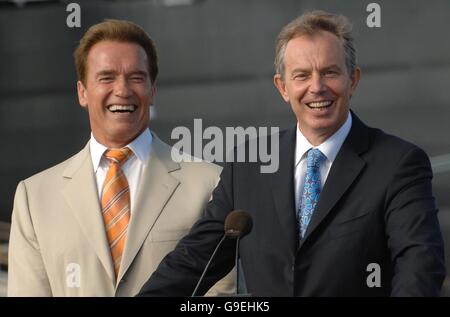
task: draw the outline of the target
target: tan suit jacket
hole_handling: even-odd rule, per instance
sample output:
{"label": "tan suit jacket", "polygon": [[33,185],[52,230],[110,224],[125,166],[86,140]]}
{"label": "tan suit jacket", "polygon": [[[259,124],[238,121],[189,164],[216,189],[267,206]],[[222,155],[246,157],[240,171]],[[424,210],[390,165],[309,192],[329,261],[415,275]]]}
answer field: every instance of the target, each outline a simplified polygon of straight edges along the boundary
{"label": "tan suit jacket", "polygon": [[[193,224],[201,215],[219,178],[220,167],[206,162],[189,162],[175,163],[171,158],[171,148],[154,135],[150,157],[142,175],[129,227],[128,236],[119,273],[116,279],[101,214],[94,173],[88,145],[76,155],[62,163],[20,182],[17,189],[14,204],[9,250],[8,296],[135,296],[163,258],[189,230]],[[232,291],[233,277],[229,275],[211,290],[209,294],[226,293]]]}

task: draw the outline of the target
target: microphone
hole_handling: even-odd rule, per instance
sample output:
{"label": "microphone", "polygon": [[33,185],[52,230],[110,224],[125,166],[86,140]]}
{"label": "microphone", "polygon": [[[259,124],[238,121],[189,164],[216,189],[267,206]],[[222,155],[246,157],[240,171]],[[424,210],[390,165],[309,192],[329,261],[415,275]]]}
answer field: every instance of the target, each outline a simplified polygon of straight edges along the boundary
{"label": "microphone", "polygon": [[197,291],[202,282],[207,271],[216,253],[226,238],[237,239],[236,248],[236,256],[235,260],[237,273],[236,276],[236,294],[238,290],[239,271],[238,254],[239,239],[245,236],[251,231],[253,223],[250,215],[248,212],[241,210],[232,210],[227,216],[225,220],[224,230],[224,234],[221,239],[217,245],[206,266],[191,296],[192,297],[196,296]]}
{"label": "microphone", "polygon": [[225,222],[224,228],[226,236],[233,238],[241,238],[248,234],[252,229],[253,224],[251,216],[249,213],[243,210],[234,210],[226,217]]}
{"label": "microphone", "polygon": [[235,295],[239,295],[239,266],[239,245],[240,239],[248,234],[252,230],[253,222],[250,214],[243,210],[235,210],[228,215],[225,221],[225,235],[232,238],[236,238],[236,247],[235,258],[236,276],[235,280],[236,290]]}

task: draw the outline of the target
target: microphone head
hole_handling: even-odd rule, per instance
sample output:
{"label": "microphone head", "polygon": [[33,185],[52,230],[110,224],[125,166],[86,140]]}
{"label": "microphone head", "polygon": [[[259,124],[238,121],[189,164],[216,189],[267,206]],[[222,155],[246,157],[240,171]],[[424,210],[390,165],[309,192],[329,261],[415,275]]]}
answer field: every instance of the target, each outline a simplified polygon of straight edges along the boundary
{"label": "microphone head", "polygon": [[251,215],[247,212],[243,210],[232,210],[228,215],[225,220],[224,230],[227,237],[236,238],[241,238],[248,234],[252,229],[253,224]]}

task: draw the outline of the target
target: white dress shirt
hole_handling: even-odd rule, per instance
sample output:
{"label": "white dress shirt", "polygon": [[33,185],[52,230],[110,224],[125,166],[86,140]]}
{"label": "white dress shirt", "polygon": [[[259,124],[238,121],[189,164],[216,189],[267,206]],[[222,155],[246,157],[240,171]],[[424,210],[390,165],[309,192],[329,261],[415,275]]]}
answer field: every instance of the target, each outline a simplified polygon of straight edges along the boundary
{"label": "white dress shirt", "polygon": [[[130,192],[131,213],[133,213],[135,201],[139,183],[151,151],[152,141],[152,135],[147,127],[136,139],[126,146],[132,150],[133,153],[122,166],[122,169],[128,181]],[[90,147],[90,151],[94,173],[96,178],[99,200],[101,199],[103,183],[109,168],[109,162],[103,155],[108,148],[97,141],[91,132]]]}
{"label": "white dress shirt", "polygon": [[296,135],[295,169],[294,183],[295,181],[295,198],[296,210],[299,209],[301,202],[301,197],[306,175],[307,161],[307,151],[312,148],[317,148],[326,156],[326,160],[322,164],[320,168],[321,184],[322,189],[327,178],[332,165],[338,153],[352,126],[352,118],[350,112],[344,124],[330,137],[323,143],[316,147],[310,144],[308,140],[303,136],[297,124]]}

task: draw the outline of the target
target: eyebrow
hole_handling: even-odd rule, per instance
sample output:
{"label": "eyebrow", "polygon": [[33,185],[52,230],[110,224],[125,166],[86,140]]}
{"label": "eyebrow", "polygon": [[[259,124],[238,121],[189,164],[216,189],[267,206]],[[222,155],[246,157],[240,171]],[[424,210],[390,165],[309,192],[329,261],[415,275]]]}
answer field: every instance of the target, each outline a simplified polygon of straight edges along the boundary
{"label": "eyebrow", "polygon": [[135,75],[148,76],[148,72],[139,70],[135,70],[137,71],[132,71],[127,75]]}
{"label": "eyebrow", "polygon": [[337,69],[341,70],[341,67],[340,66],[336,64],[331,64],[333,65],[329,65],[323,68],[322,70]]}
{"label": "eyebrow", "polygon": [[[340,70],[342,68],[336,64],[330,64],[332,65],[328,65],[320,69],[322,71],[326,70],[333,69],[335,68]],[[298,73],[305,72],[307,73],[311,71],[311,69],[309,68],[296,68],[291,72],[294,73]]]}
{"label": "eyebrow", "polygon": [[113,75],[117,72],[110,70],[102,70],[102,71],[97,72],[95,77],[97,78],[102,76],[106,76]]}
{"label": "eyebrow", "polygon": [[[99,71],[96,75],[96,78],[103,76],[109,76],[117,74],[117,72],[112,70],[101,70],[103,71]],[[127,76],[138,75],[144,76],[144,77],[148,76],[148,72],[139,70],[135,70],[128,73],[127,72]]]}

